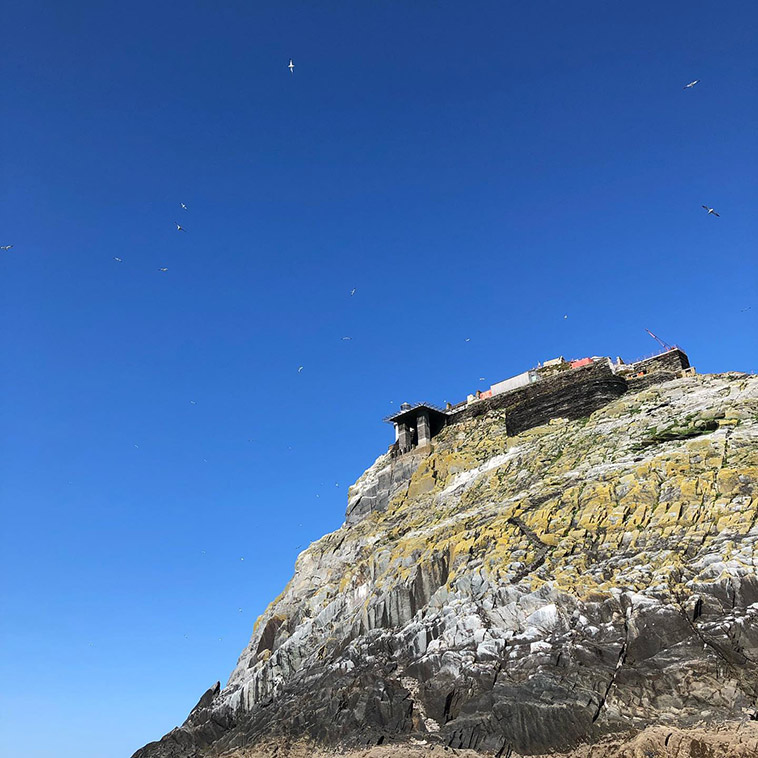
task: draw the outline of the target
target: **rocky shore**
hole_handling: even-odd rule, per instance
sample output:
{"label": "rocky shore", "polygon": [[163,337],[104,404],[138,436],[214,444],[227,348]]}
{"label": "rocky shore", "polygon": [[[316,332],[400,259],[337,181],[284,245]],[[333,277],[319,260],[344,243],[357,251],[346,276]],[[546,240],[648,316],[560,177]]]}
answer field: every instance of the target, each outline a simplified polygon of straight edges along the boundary
{"label": "rocky shore", "polygon": [[350,490],[345,524],[300,553],[292,580],[260,618],[225,687],[211,687],[182,726],[136,752],[133,758],[180,758],[264,756],[332,755],[336,749],[356,758],[486,753],[502,757],[560,755],[566,758],[702,758],[758,756],[758,575],[756,568],[758,497],[758,377],[735,373],[681,378],[624,394],[584,418],[557,418],[513,436],[497,409],[443,429],[430,447],[393,459],[382,455]]}

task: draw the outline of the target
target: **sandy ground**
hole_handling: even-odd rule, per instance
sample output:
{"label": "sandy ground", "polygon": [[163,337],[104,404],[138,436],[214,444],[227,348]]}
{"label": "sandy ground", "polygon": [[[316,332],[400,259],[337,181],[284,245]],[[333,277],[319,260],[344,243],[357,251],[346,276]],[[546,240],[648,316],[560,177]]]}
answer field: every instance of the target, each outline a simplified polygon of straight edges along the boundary
{"label": "sandy ground", "polygon": [[[651,727],[632,737],[609,738],[591,745],[585,745],[567,753],[533,756],[528,758],[758,758],[758,722],[744,722],[711,730],[707,728],[683,730],[663,727]],[[483,754],[468,750],[460,750],[415,741],[402,745],[385,745],[356,750],[326,750],[307,743],[269,743],[253,749],[224,754],[223,758],[333,758],[338,755],[344,758],[453,758],[483,758],[493,754]],[[506,749],[498,758],[527,758],[521,754]]]}

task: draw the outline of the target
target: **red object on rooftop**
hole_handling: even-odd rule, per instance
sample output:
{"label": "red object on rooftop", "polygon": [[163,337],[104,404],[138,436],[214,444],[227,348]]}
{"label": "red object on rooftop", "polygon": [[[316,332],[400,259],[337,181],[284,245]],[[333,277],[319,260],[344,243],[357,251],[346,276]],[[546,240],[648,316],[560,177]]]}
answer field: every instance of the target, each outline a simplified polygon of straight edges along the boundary
{"label": "red object on rooftop", "polygon": [[584,357],[586,358],[579,359],[571,362],[570,364],[572,368],[576,368],[591,364],[594,361],[589,357]]}

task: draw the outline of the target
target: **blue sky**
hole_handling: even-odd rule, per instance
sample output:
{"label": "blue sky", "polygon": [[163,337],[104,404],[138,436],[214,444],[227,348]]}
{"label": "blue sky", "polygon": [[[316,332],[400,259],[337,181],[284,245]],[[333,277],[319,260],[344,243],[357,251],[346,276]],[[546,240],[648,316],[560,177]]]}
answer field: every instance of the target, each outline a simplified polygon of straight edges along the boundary
{"label": "blue sky", "polygon": [[756,228],[756,39],[758,8],[754,3],[458,2],[437,1],[98,3],[6,0],[0,9],[4,37],[0,110],[0,245],[15,245],[0,255],[1,360],[2,584],[0,752],[32,758],[118,758],[180,724],[207,686],[228,677],[258,615],[288,582],[298,550],[342,523],[348,487],[394,438],[381,419],[405,400],[453,401],[554,356],[620,355],[629,360],[655,351],[645,327],[682,346],[701,372],[758,371]]}

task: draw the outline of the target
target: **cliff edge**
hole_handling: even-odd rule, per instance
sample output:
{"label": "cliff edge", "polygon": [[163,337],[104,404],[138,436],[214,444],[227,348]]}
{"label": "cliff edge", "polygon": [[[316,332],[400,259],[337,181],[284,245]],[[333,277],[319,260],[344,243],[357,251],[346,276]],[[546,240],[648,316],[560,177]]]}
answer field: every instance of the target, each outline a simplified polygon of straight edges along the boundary
{"label": "cliff edge", "polygon": [[[617,751],[591,755],[758,756],[758,576],[755,565],[758,524],[758,377],[737,373],[686,377],[626,393],[582,419],[556,418],[515,435],[507,433],[504,411],[493,410],[444,428],[428,446],[395,458],[381,456],[350,489],[346,523],[299,554],[293,579],[262,615],[226,686],[208,690],[182,726],[134,753],[134,758],[286,755],[297,740],[311,745],[310,754],[335,747],[391,756],[466,750],[509,756],[569,752],[589,756],[589,746],[616,745]],[[633,752],[649,738],[652,748]]]}

